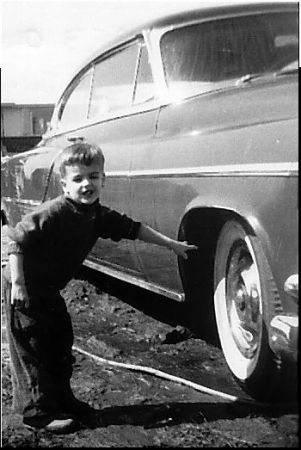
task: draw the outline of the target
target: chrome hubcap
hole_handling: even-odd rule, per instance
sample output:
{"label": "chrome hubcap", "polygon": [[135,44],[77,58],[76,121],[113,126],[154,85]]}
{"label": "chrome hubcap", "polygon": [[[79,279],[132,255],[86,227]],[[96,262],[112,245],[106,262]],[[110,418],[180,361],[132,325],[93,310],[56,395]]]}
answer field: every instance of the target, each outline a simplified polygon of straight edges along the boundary
{"label": "chrome hubcap", "polygon": [[232,335],[237,347],[244,357],[248,358],[252,358],[258,349],[261,338],[262,320],[262,314],[259,276],[257,267],[251,255],[245,242],[241,241],[236,244],[231,253],[228,262],[226,291],[227,313]]}

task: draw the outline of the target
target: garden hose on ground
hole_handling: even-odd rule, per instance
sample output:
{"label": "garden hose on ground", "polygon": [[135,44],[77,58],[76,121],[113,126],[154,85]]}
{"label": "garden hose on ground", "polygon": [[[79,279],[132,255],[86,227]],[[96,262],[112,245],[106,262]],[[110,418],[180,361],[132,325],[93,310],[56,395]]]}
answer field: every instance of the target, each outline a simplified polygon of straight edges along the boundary
{"label": "garden hose on ground", "polygon": [[196,390],[210,395],[217,396],[229,401],[261,407],[269,407],[269,404],[256,401],[255,400],[242,397],[239,397],[206,387],[202,385],[195,383],[183,378],[172,375],[156,369],[149,367],[125,363],[109,360],[105,359],[93,354],[86,351],[76,346],[73,346],[73,350],[85,355],[90,358],[96,361],[97,363],[106,364],[135,371],[142,372],[146,373],[178,383],[188,386]]}

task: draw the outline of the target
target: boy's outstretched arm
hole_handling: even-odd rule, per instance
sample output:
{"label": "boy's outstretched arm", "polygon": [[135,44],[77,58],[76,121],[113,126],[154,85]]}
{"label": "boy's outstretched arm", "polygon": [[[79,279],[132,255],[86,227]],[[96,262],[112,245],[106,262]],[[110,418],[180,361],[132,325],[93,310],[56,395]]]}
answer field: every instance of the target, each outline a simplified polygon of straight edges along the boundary
{"label": "boy's outstretched arm", "polygon": [[187,251],[193,250],[197,250],[198,248],[197,246],[188,244],[186,241],[179,241],[172,239],[161,233],[144,224],[141,224],[138,235],[138,239],[150,243],[155,244],[166,247],[175,252],[175,254],[182,257],[186,260],[188,258]]}

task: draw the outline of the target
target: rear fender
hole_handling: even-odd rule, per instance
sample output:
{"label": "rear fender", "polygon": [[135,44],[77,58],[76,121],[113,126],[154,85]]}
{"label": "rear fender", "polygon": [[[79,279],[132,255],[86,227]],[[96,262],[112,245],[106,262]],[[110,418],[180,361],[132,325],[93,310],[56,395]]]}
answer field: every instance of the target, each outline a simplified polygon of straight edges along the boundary
{"label": "rear fender", "polygon": [[198,252],[191,252],[188,259],[179,258],[179,272],[185,294],[185,299],[189,303],[195,325],[193,325],[198,333],[199,331],[214,342],[218,342],[217,336],[218,336],[215,319],[213,296],[214,294],[214,266],[216,246],[220,232],[223,226],[228,220],[233,219],[237,220],[242,223],[249,233],[259,235],[259,239],[265,242],[268,242],[265,230],[260,225],[256,217],[247,210],[230,203],[221,205],[213,198],[204,200],[200,197],[193,200],[187,207],[179,228],[178,237],[179,240],[186,240],[190,243],[198,246]]}
{"label": "rear fender", "polygon": [[271,243],[267,232],[256,216],[256,211],[252,205],[252,209],[247,207],[248,205],[233,200],[221,203],[215,196],[208,197],[198,196],[187,205],[181,222],[180,229],[184,227],[192,213],[199,212],[200,215],[205,214],[210,210],[210,216],[216,219],[220,228],[225,222],[225,221],[236,217],[246,228],[250,232],[258,237],[264,249],[266,256],[270,255],[271,249]]}

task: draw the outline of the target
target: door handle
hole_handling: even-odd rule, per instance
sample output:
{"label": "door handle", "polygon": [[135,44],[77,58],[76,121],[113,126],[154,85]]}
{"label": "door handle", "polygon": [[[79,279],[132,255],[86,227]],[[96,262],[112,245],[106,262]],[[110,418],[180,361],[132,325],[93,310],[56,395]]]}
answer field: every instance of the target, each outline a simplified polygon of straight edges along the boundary
{"label": "door handle", "polygon": [[68,136],[67,139],[69,142],[76,143],[77,141],[82,142],[86,139],[82,136]]}

